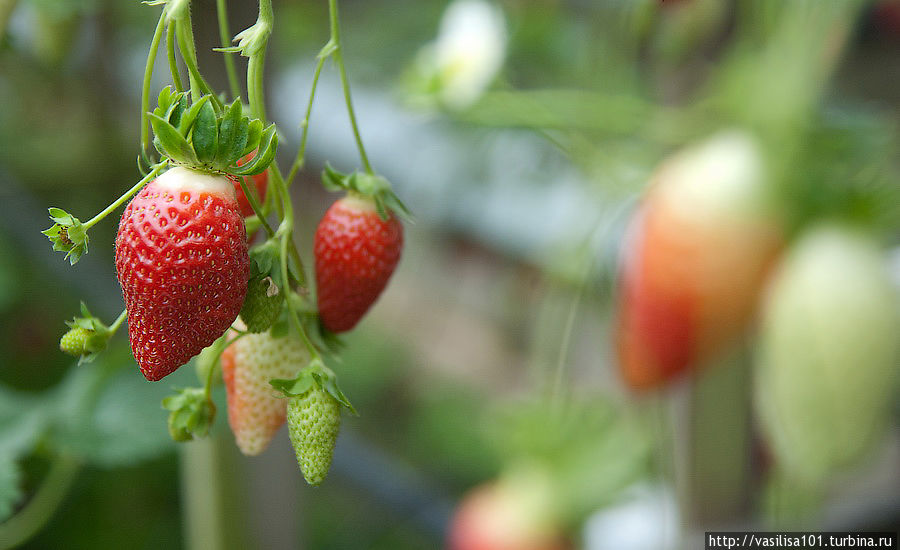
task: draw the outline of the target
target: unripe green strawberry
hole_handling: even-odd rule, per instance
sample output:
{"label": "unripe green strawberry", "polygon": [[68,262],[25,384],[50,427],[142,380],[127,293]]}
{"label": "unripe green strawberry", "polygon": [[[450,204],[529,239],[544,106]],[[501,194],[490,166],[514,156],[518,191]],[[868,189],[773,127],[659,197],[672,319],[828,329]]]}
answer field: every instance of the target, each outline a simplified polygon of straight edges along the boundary
{"label": "unripe green strawberry", "polygon": [[86,349],[86,343],[89,336],[92,335],[93,331],[80,327],[76,326],[63,335],[60,341],[60,350],[69,355],[79,357],[89,352]]}
{"label": "unripe green strawberry", "polygon": [[[224,382],[226,386],[229,422],[239,448],[247,456],[259,455],[266,448],[285,419],[287,400],[269,384],[270,379],[294,377],[309,361],[309,355],[303,343],[292,330],[283,337],[275,338],[268,332],[243,336],[228,346],[221,356]],[[239,320],[234,326],[242,331],[245,327]]]}
{"label": "unripe green strawberry", "polygon": [[323,482],[330,468],[341,419],[340,414],[341,404],[330,394],[314,383],[311,388],[303,394],[291,398],[288,404],[287,417],[290,438],[303,476],[310,485],[317,486]]}
{"label": "unripe green strawberry", "polygon": [[895,403],[900,352],[897,328],[900,323],[897,293],[888,275],[883,255],[869,238],[855,230],[835,225],[822,225],[810,231],[795,244],[771,280],[763,311],[755,388],[757,411],[772,451],[782,470],[794,478],[812,483],[824,481],[841,468],[852,464],[879,440],[890,417],[891,406]]}
{"label": "unripe green strawberry", "polygon": [[279,316],[284,302],[284,296],[271,277],[255,276],[249,280],[247,295],[240,313],[240,318],[246,326],[246,330],[252,333],[262,333],[269,329]]}

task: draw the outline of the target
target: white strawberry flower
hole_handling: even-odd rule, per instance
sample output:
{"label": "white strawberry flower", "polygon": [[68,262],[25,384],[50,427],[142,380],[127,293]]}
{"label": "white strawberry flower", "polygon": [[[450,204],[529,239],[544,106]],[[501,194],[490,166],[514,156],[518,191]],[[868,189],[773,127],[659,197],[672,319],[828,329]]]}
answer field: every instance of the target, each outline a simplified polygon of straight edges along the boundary
{"label": "white strawberry flower", "polygon": [[456,0],[447,7],[442,18],[437,39],[422,50],[418,59],[419,71],[434,81],[437,98],[445,106],[455,109],[462,109],[474,103],[493,80],[502,66],[505,56],[507,41],[505,18],[499,7],[485,0]]}

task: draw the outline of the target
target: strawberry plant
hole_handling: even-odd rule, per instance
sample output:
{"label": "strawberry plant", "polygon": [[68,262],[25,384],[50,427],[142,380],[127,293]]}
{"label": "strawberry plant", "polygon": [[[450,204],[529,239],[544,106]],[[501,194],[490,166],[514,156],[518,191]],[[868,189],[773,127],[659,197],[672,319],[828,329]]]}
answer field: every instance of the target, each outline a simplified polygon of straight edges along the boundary
{"label": "strawberry plant", "polygon": [[[150,43],[141,95],[138,181],[87,222],[60,208],[49,208],[52,226],[43,232],[72,265],[90,251],[92,228],[124,206],[115,240],[115,269],[126,309],[108,326],[84,306],[60,340],[59,349],[85,363],[95,360],[125,323],[135,363],[147,381],[160,381],[196,357],[204,386],[182,388],[161,401],[168,413],[168,431],[175,442],[206,437],[218,415],[211,389],[221,369],[227,392],[227,416],[239,449],[247,455],[261,454],[287,417],[303,474],[313,486],[325,481],[344,406],[356,413],[338,386],[336,374],[324,363],[336,357],[337,340],[332,333],[351,329],[375,301],[399,261],[402,244],[401,216],[409,215],[386,179],[374,173],[358,130],[343,58],[337,0],[328,1],[331,37],[319,53],[306,113],[307,120],[314,104],[319,76],[327,60],[333,60],[340,74],[346,105],[363,169],[345,176],[328,167],[321,180],[327,189],[345,188],[351,197],[340,200],[323,220],[341,256],[352,246],[361,251],[342,265],[336,256],[324,268],[317,259],[319,310],[315,307],[294,235],[296,225],[289,187],[305,163],[308,124],[303,120],[303,135],[291,169],[285,175],[277,165],[278,131],[266,115],[263,68],[275,18],[271,0],[260,0],[257,22],[220,48],[231,88],[226,93],[213,90],[198,64],[189,0],[155,0],[145,3],[161,11]],[[150,103],[157,50],[164,41],[172,82],[157,92],[155,108]],[[234,61],[235,53],[247,58],[247,98],[242,98]],[[340,214],[361,221],[345,236],[329,224]],[[222,40],[231,35],[224,1],[217,3]],[[94,386],[101,389],[108,380],[107,369],[98,367]],[[189,78],[183,82],[176,52]],[[265,237],[255,246],[253,236],[261,231]]]}

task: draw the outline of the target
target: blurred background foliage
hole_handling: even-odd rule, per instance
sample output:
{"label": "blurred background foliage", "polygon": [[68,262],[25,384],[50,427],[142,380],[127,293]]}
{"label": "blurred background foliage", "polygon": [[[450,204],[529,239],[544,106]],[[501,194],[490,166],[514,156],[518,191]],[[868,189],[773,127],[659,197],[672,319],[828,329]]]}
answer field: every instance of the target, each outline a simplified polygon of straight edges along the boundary
{"label": "blurred background foliage", "polygon": [[[797,234],[814,219],[837,217],[862,222],[890,246],[900,238],[897,135],[900,106],[900,6],[899,2],[802,2],[808,9],[791,9],[774,0],[503,0],[492,4],[502,20],[501,64],[469,103],[461,106],[441,95],[449,77],[436,64],[445,0],[342,1],[346,61],[372,159],[417,214],[399,271],[378,306],[351,336],[338,372],[361,417],[346,420],[332,476],[321,489],[295,488],[280,502],[251,487],[298,477],[289,451],[275,445],[258,464],[230,455],[225,479],[249,496],[224,505],[233,518],[248,501],[263,512],[248,513],[243,535],[268,548],[433,548],[441,546],[456,498],[519,463],[543,464],[566,495],[569,534],[585,548],[612,548],[580,532],[591,512],[615,504],[637,480],[652,488],[671,474],[672,433],[663,428],[664,402],[634,404],[623,397],[608,341],[615,268],[625,220],[659,160],[678,147],[731,124],[748,127],[767,137],[764,147],[773,159],[788,226]],[[157,11],[134,0],[0,0],[0,199],[0,521],[36,494],[60,509],[26,548],[202,548],[186,531],[185,458],[168,437],[160,401],[173,387],[193,384],[191,367],[158,385],[143,383],[122,339],[96,363],[78,368],[56,349],[58,338],[83,298],[99,316],[111,319],[121,306],[112,263],[113,222],[94,229],[91,254],[71,270],[44,241],[45,206],[64,204],[72,213],[96,212],[135,180],[141,71]],[[277,25],[267,67],[272,116],[283,134],[282,165],[291,161],[317,51],[329,36],[325,1],[276,0]],[[350,169],[354,152],[333,73],[328,69],[311,122],[310,166],[293,192],[302,216],[297,240],[308,252],[314,225],[331,199],[319,186],[317,173],[326,160]],[[213,0],[194,0],[193,11],[201,64],[215,89],[224,89]],[[750,465],[756,495],[742,511],[744,522],[764,515],[760,456]],[[233,34],[253,23],[253,2],[230,2]],[[856,527],[896,527],[900,510],[891,500],[878,518]],[[222,395],[215,439],[229,441]],[[804,510],[804,494],[789,492]]]}

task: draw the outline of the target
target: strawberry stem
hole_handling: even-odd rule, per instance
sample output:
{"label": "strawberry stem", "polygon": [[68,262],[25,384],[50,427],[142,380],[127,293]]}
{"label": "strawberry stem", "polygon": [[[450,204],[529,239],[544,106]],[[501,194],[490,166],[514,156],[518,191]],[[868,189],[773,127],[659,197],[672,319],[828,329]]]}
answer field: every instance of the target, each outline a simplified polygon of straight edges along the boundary
{"label": "strawberry stem", "polygon": [[146,153],[149,149],[149,123],[148,118],[150,95],[150,88],[154,66],[158,49],[165,23],[166,15],[164,9],[161,14],[152,38],[145,68],[141,100],[141,151]]}
{"label": "strawberry stem", "polygon": [[194,102],[198,102],[202,95],[210,95],[213,106],[217,115],[222,114],[224,106],[207,83],[199,71],[191,21],[190,10],[186,9],[183,16],[175,20],[179,50],[188,69],[188,74],[191,87],[191,97]]}
{"label": "strawberry stem", "polygon": [[[172,77],[176,92],[181,92],[184,90],[179,69],[178,68],[175,53],[175,26],[171,24],[167,26],[167,34],[166,41],[167,55],[170,72]],[[143,110],[146,111],[149,109],[149,105]]]}
{"label": "strawberry stem", "polygon": [[[227,6],[225,0],[217,0],[217,10],[220,38],[223,48],[229,46],[231,38],[231,33],[229,29],[228,21]],[[233,59],[229,53],[224,53],[224,61],[232,99],[236,99],[241,97],[241,91]]]}
{"label": "strawberry stem", "polygon": [[[309,98],[304,118],[301,124],[302,128],[301,141],[296,158],[286,178],[286,186],[290,186],[296,174],[305,165],[305,156],[310,117],[320,75],[325,61],[330,54],[323,55],[320,53],[315,69]],[[326,53],[328,45],[321,51]],[[329,40],[329,44],[333,44]]]}
{"label": "strawberry stem", "polygon": [[252,193],[247,184],[245,177],[239,177],[238,180],[240,186],[244,194],[254,213],[264,228],[269,238],[274,237],[274,231],[266,219],[265,215],[258,201],[257,201],[255,193]]}
{"label": "strawberry stem", "polygon": [[329,13],[331,28],[331,42],[333,42],[333,52],[331,53],[339,70],[343,92],[348,114],[361,160],[366,172],[373,175],[374,173],[365,150],[361,137],[352,103],[351,93],[343,58],[342,48],[339,23],[337,0],[329,0]]}
{"label": "strawberry stem", "polygon": [[98,222],[102,220],[110,213],[127,201],[134,195],[147,183],[156,177],[162,169],[166,166],[166,162],[162,162],[155,165],[152,170],[130,189],[99,213],[83,224],[84,230],[86,231]]}
{"label": "strawberry stem", "polygon": [[109,330],[111,334],[115,334],[121,325],[127,317],[127,309],[123,309],[115,321],[109,326]]}

